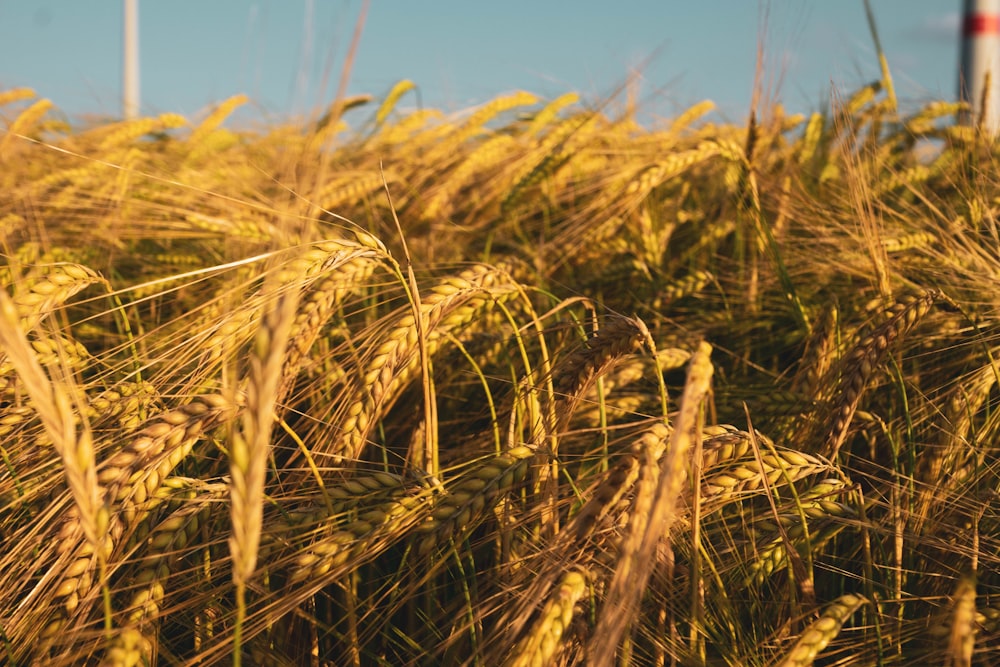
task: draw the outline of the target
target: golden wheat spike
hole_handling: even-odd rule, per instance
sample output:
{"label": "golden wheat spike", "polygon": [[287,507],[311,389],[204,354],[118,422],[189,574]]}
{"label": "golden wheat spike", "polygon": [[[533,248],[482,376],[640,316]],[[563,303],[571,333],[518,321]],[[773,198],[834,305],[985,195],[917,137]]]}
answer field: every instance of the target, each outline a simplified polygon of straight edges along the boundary
{"label": "golden wheat spike", "polygon": [[558,363],[554,371],[553,383],[557,394],[569,400],[575,399],[598,377],[608,371],[611,366],[622,357],[638,349],[642,342],[642,334],[635,322],[628,318],[612,318],[590,336],[586,343]]}
{"label": "golden wheat spike", "polygon": [[0,141],[0,159],[5,159],[11,150],[11,145],[18,135],[24,135],[30,133],[32,127],[36,125],[39,119],[45,115],[53,106],[52,102],[47,99],[40,99],[19,114],[10,126]]}
{"label": "golden wheat spike", "polygon": [[203,140],[216,129],[231,115],[234,110],[248,102],[249,98],[243,94],[239,94],[229,98],[218,105],[193,131],[189,140],[192,144]]}
{"label": "golden wheat spike", "polygon": [[575,93],[567,93],[555,99],[550,102],[535,115],[526,131],[527,135],[531,136],[539,134],[545,130],[556,118],[560,111],[578,102],[579,100],[579,95]]}
{"label": "golden wheat spike", "polygon": [[835,397],[833,421],[821,452],[831,459],[835,459],[838,452],[847,437],[851,421],[860,402],[862,395],[873,375],[879,368],[890,346],[899,338],[905,336],[922,317],[929,312],[941,295],[940,290],[929,290],[920,295],[895,304],[889,311],[892,315],[887,321],[861,340],[847,355],[842,378],[839,388],[839,396]]}
{"label": "golden wheat spike", "polygon": [[375,124],[380,127],[383,124],[404,94],[416,88],[416,84],[407,79],[402,79],[395,84],[378,109],[375,118]]}
{"label": "golden wheat spike", "polygon": [[410,113],[395,123],[384,123],[376,137],[381,144],[388,145],[399,144],[410,139],[412,135],[421,130],[433,120],[437,120],[443,118],[441,111],[436,109],[420,109]]}
{"label": "golden wheat spike", "polygon": [[971,667],[976,640],[976,579],[974,575],[967,575],[960,579],[953,597],[953,608],[947,653],[947,658],[945,663],[946,667]]}
{"label": "golden wheat spike", "polygon": [[63,462],[63,470],[79,516],[82,532],[94,552],[101,552],[108,526],[108,511],[101,501],[102,489],[98,482],[92,433],[87,421],[79,425],[79,409],[74,413],[75,390],[79,389],[71,384],[69,375],[57,363],[49,367],[50,373],[43,371],[36,351],[32,348],[15,304],[5,290],[0,291],[0,345],[8,361],[17,371],[19,384],[30,397],[51,441]]}
{"label": "golden wheat spike", "polygon": [[702,162],[716,155],[721,155],[738,162],[742,160],[742,153],[736,144],[721,144],[717,142],[706,141],[701,143],[697,148],[672,155],[667,159],[653,164],[643,169],[627,184],[625,190],[627,194],[636,193],[644,197],[654,188],[668,180],[683,173],[697,163]]}
{"label": "golden wheat spike", "polygon": [[815,659],[840,632],[842,626],[860,607],[868,602],[864,597],[852,594],[848,594],[840,597],[829,605],[823,612],[821,616],[804,631],[790,651],[776,663],[774,667],[811,667]]}
{"label": "golden wheat spike", "polygon": [[0,92],[0,106],[2,106],[23,100],[30,99],[36,96],[36,93],[33,89],[24,87],[26,88],[15,88]]}
{"label": "golden wheat spike", "polygon": [[486,131],[482,127],[499,114],[511,109],[537,103],[537,97],[527,92],[519,92],[514,94],[498,97],[481,106],[470,115],[467,120],[455,129],[445,128],[450,130],[445,138],[438,138],[437,144],[424,157],[426,162],[435,165],[442,161],[453,159],[454,154],[471,139]]}
{"label": "golden wheat spike", "polygon": [[704,100],[690,107],[674,119],[668,131],[671,134],[678,134],[700,118],[713,111],[716,107],[715,103],[710,100]]}
{"label": "golden wheat spike", "polygon": [[572,570],[563,575],[558,585],[549,597],[526,637],[517,646],[514,653],[504,664],[508,667],[533,667],[537,665],[548,665],[558,650],[561,641],[572,620],[577,602],[586,594],[588,583],[587,572],[580,570]]}
{"label": "golden wheat spike", "polygon": [[319,206],[323,210],[334,212],[341,206],[353,204],[374,192],[379,192],[385,184],[398,182],[399,179],[395,173],[389,172],[377,172],[361,173],[347,179],[341,179],[328,184],[322,188],[315,198]]}
{"label": "golden wheat spike", "polygon": [[700,437],[703,406],[714,370],[710,357],[712,348],[708,343],[701,342],[692,356],[677,418],[658,471],[655,470],[655,451],[667,433],[664,426],[649,432],[641,456],[652,462],[652,466],[645,461],[640,462],[641,473],[637,484],[636,497],[627,535],[621,544],[619,559],[600,612],[596,629],[587,649],[589,659],[598,664],[612,664],[619,642],[628,623],[633,620],[641,595],[652,572],[656,547],[669,531],[677,516],[676,503],[686,477],[687,455],[695,439]]}
{"label": "golden wheat spike", "polygon": [[157,117],[143,118],[121,122],[115,126],[102,140],[99,147],[102,151],[106,151],[126,145],[141,137],[153,133],[186,126],[188,120],[179,114],[173,113],[164,113]]}
{"label": "golden wheat spike", "polygon": [[[340,431],[342,435],[334,447],[336,456],[352,460],[359,457],[382,412],[395,401],[400,391],[411,378],[418,367],[419,357],[415,354],[418,343],[417,322],[413,315],[408,313],[399,317],[395,325],[373,351],[370,359],[360,373],[356,387],[349,399]],[[456,277],[437,285],[426,298],[421,298],[422,327],[427,333],[426,350],[431,356],[437,351],[452,330],[458,330],[472,322],[477,314],[496,303],[513,297],[517,290],[503,270],[483,265],[477,265]]]}
{"label": "golden wheat spike", "polygon": [[799,142],[799,151],[797,159],[799,164],[805,164],[812,160],[815,155],[820,142],[825,124],[825,119],[822,113],[816,112],[811,115],[802,137]]}
{"label": "golden wheat spike", "polygon": [[257,330],[246,392],[246,408],[243,412],[240,428],[234,431],[230,447],[231,478],[230,485],[231,516],[233,528],[229,543],[233,561],[233,577],[237,586],[244,586],[250,579],[257,561],[257,551],[260,537],[264,494],[266,465],[271,452],[271,433],[275,408],[283,381],[284,358],[293,332],[294,316],[298,300],[297,290],[287,290],[274,293],[274,305],[267,312]]}
{"label": "golden wheat spike", "polygon": [[512,94],[495,98],[478,108],[468,119],[463,126],[466,130],[480,127],[499,114],[505,111],[522,106],[532,105],[538,102],[538,97],[522,90]]}
{"label": "golden wheat spike", "polygon": [[430,198],[422,214],[423,218],[430,220],[448,217],[453,209],[453,200],[464,186],[473,181],[485,171],[507,159],[517,146],[517,142],[512,136],[505,134],[498,134],[489,138],[480,145],[457,167],[451,172],[447,180],[441,183]]}
{"label": "golden wheat spike", "polygon": [[952,102],[941,100],[931,102],[907,119],[904,126],[907,133],[912,136],[930,133],[934,128],[937,121],[946,115],[956,117],[967,109],[969,105],[965,102]]}
{"label": "golden wheat spike", "polygon": [[844,106],[844,114],[849,117],[854,117],[863,109],[875,100],[876,95],[882,90],[882,83],[878,80],[863,87],[850,96]]}

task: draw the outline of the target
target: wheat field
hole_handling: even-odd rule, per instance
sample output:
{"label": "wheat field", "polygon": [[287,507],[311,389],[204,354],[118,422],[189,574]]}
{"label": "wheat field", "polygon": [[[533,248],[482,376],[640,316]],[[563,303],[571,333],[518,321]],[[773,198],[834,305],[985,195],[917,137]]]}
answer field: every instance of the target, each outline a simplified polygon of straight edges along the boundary
{"label": "wheat field", "polygon": [[71,128],[53,103],[24,88],[0,93],[0,201],[0,662],[13,665],[748,665],[990,665],[1000,661],[1000,230],[1000,148],[979,129],[955,122],[961,105],[937,101],[903,114],[887,80],[870,85],[809,116],[787,115],[778,104],[755,113],[745,125],[710,123],[707,101],[650,130],[610,102],[593,107],[572,93],[549,101],[518,91],[461,114],[406,109],[413,83],[403,80],[383,98],[344,99],[310,122],[232,131],[224,121],[247,97],[234,97],[197,122],[175,114]]}

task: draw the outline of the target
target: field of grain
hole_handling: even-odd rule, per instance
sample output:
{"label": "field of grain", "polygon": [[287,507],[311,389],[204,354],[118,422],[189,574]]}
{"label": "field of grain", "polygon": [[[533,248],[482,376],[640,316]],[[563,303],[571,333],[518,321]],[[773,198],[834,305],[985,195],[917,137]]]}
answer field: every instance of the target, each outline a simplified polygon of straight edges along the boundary
{"label": "field of grain", "polygon": [[990,665],[1000,661],[1000,196],[999,148],[981,130],[956,123],[959,105],[940,102],[903,114],[889,88],[874,83],[808,117],[763,107],[743,126],[707,122],[708,101],[651,130],[610,102],[593,108],[571,93],[550,101],[519,91],[458,115],[411,109],[413,84],[403,81],[385,99],[350,98],[303,124],[236,131],[224,121],[245,97],[232,98],[198,121],[172,114],[71,129],[53,104],[24,89],[0,94],[7,131],[0,139],[0,637],[0,661],[13,665],[784,665]]}

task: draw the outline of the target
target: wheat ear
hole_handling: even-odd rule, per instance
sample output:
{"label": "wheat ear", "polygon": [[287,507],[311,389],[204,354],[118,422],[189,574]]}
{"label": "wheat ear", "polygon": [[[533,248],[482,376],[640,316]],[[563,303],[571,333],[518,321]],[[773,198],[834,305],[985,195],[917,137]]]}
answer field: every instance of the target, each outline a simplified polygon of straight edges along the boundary
{"label": "wheat ear", "polygon": [[[185,498],[180,507],[157,524],[144,539],[146,552],[141,565],[127,580],[138,589],[132,593],[124,610],[122,628],[126,632],[118,633],[108,651],[106,660],[120,651],[136,651],[148,665],[155,663],[152,649],[156,644],[155,632],[157,617],[162,609],[172,571],[186,553],[185,548],[192,544],[197,544],[198,535],[203,529],[211,507],[225,497],[225,487],[221,485],[205,485],[200,491],[203,496],[196,498]],[[130,632],[136,632],[142,640],[133,645]]]}
{"label": "wheat ear", "polygon": [[[534,450],[522,446],[488,459],[463,476],[447,493],[433,496],[424,491],[399,496],[394,476],[374,475],[368,485],[366,476],[351,481],[357,484],[352,493],[373,494],[374,505],[361,506],[350,513],[351,520],[343,523],[335,515],[321,528],[319,537],[306,549],[295,556],[288,580],[290,585],[300,586],[312,591],[342,576],[344,572],[372,559],[391,545],[407,537],[415,543],[417,555],[424,557],[465,530],[496,502],[499,497],[524,478],[529,459],[534,455]],[[394,496],[386,499],[384,490],[392,491]]]}
{"label": "wheat ear", "polygon": [[624,356],[634,351],[641,345],[643,338],[640,330],[634,321],[628,318],[615,318],[610,320],[590,337],[586,344],[560,360],[554,371],[553,385],[556,395],[564,404],[559,411],[564,424],[571,418],[576,405],[592,384]]}
{"label": "wheat ear", "polygon": [[[366,444],[369,435],[381,414],[391,406],[400,391],[419,369],[417,323],[413,314],[407,313],[399,318],[362,371],[359,381],[347,402],[346,416],[341,426],[342,436],[334,453],[338,460],[357,460]],[[436,286],[429,295],[421,298],[422,330],[426,332],[426,353],[432,357],[449,334],[472,322],[478,314],[498,301],[510,298],[517,293],[515,286],[506,280],[506,273],[480,264]]]}
{"label": "wheat ear", "polygon": [[189,141],[189,145],[196,146],[203,141],[222,124],[231,113],[237,108],[247,103],[250,99],[244,94],[237,94],[220,103],[192,132]]}
{"label": "wheat ear", "polygon": [[[618,644],[625,628],[634,616],[641,594],[651,574],[658,543],[668,532],[676,517],[676,502],[685,479],[687,453],[695,439],[700,437],[702,403],[709,389],[713,368],[710,358],[712,346],[702,341],[692,356],[677,418],[665,453],[660,463],[658,481],[652,495],[648,489],[649,483],[640,476],[635,502],[626,537],[622,545],[618,564],[602,606],[596,630],[587,650],[589,663],[596,665],[613,665]],[[642,449],[646,458],[653,453],[654,441]],[[650,431],[652,440],[662,437],[658,431]]]}
{"label": "wheat ear", "polygon": [[7,353],[9,362],[17,371],[21,385],[32,399],[36,411],[52,443],[60,454],[68,485],[81,516],[81,526],[88,541],[97,549],[101,547],[108,520],[107,511],[100,499],[101,493],[97,478],[92,438],[88,424],[83,422],[78,433],[78,410],[74,411],[73,401],[66,387],[69,378],[60,383],[51,381],[41,366],[34,350],[28,342],[15,304],[5,290],[0,290],[0,347]]}
{"label": "wheat ear", "polygon": [[375,117],[375,122],[376,126],[381,126],[395,107],[401,97],[410,90],[416,88],[416,84],[406,78],[399,81],[394,85],[377,110]]}
{"label": "wheat ear", "polygon": [[[102,500],[102,490],[97,476],[92,434],[86,419],[80,418],[82,399],[72,397],[71,390],[74,386],[68,377],[50,379],[41,367],[25,335],[16,306],[5,290],[0,289],[0,348],[5,349],[9,361],[17,371],[21,385],[29,396],[52,444],[61,458],[67,485],[72,498],[88,556],[86,568],[87,587],[92,580],[90,569],[92,563],[96,564],[100,586],[105,587],[106,565],[111,544],[107,538],[110,518],[107,506]],[[60,369],[57,365],[50,367],[54,373]],[[110,606],[106,605],[105,613],[110,616]]]}
{"label": "wheat ear", "polygon": [[45,266],[43,274],[31,276],[24,284],[18,285],[19,289],[12,299],[23,327],[27,331],[33,330],[54,310],[60,307],[70,298],[90,285],[105,282],[99,275],[87,267],[78,264],[64,263]]}
{"label": "wheat ear", "polygon": [[976,614],[976,580],[974,576],[968,575],[960,579],[953,598],[953,610],[949,635],[948,653],[945,667],[971,667],[976,638],[975,632]]}
{"label": "wheat ear", "polygon": [[292,329],[298,298],[297,290],[277,291],[274,307],[267,312],[256,336],[254,350],[250,360],[250,373],[246,391],[246,404],[240,429],[234,431],[230,447],[230,514],[232,522],[232,533],[228,541],[233,565],[232,573],[236,591],[237,612],[234,629],[234,660],[238,667],[241,648],[242,625],[246,612],[245,590],[256,565],[261,532],[266,468],[271,449],[270,440],[276,402],[281,388],[283,364]]}
{"label": "wheat ear", "polygon": [[858,608],[867,603],[866,599],[858,595],[848,594],[840,597],[832,603],[823,611],[822,615],[805,630],[791,650],[775,664],[775,667],[810,667],[814,662],[817,656],[839,633],[843,624]]}
{"label": "wheat ear", "polygon": [[588,586],[588,576],[585,570],[574,569],[564,574],[555,590],[548,598],[540,614],[533,624],[529,633],[517,646],[513,655],[504,663],[506,667],[533,667],[537,665],[548,665],[557,651],[564,633],[572,621],[576,604],[586,593]]}
{"label": "wheat ear", "polygon": [[11,144],[17,136],[29,132],[39,119],[45,115],[53,106],[51,101],[43,98],[35,102],[21,113],[11,124],[0,141],[0,160],[6,159],[11,151]]}
{"label": "wheat ear", "polygon": [[826,456],[833,461],[847,437],[850,424],[860,402],[863,393],[889,348],[897,339],[904,335],[926,314],[941,295],[938,290],[930,290],[917,297],[895,304],[891,310],[892,315],[887,321],[861,340],[847,355],[843,377],[839,389],[832,424],[825,440],[823,449]]}
{"label": "wheat ear", "polygon": [[0,92],[0,106],[4,106],[15,102],[32,98],[36,96],[36,92],[30,88],[23,87],[21,88],[13,88]]}
{"label": "wheat ear", "polygon": [[194,398],[179,408],[162,413],[150,419],[128,444],[100,465],[97,471],[97,482],[104,487],[104,504],[113,511],[108,518],[105,536],[100,550],[95,551],[88,541],[80,543],[80,533],[85,531],[86,517],[77,511],[69,511],[58,533],[57,554],[70,559],[69,566],[62,559],[51,565],[49,573],[59,583],[52,595],[66,615],[47,624],[43,635],[50,636],[58,631],[67,617],[77,611],[80,601],[91,590],[95,553],[110,555],[127,543],[130,531],[138,525],[147,511],[146,501],[158,492],[163,482],[184,459],[207,430],[230,418],[236,411],[229,399],[216,395],[207,395]]}

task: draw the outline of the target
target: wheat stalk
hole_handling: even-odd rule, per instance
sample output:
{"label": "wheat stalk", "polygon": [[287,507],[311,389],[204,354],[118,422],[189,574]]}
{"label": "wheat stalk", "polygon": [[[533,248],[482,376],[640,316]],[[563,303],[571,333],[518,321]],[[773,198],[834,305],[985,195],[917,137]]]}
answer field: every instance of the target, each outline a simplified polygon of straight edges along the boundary
{"label": "wheat stalk", "polygon": [[702,494],[706,501],[731,501],[746,492],[763,491],[776,485],[790,484],[809,476],[822,473],[835,473],[833,466],[822,458],[794,450],[770,446],[771,451],[762,453],[759,459],[743,450],[749,442],[749,434],[740,433],[736,436],[738,440],[738,447],[728,451],[727,454],[740,452],[739,458],[728,460],[722,458],[714,446],[711,450],[711,464],[705,463],[702,485]]}
{"label": "wheat stalk", "polygon": [[399,476],[384,472],[370,472],[366,474],[358,474],[337,484],[325,486],[320,497],[308,497],[295,503],[282,504],[277,515],[265,517],[260,547],[260,559],[267,559],[280,550],[284,543],[298,535],[327,526],[336,526],[348,513],[365,511],[365,507],[380,507],[410,495],[420,495],[414,485],[407,483]]}
{"label": "wheat stalk", "polygon": [[525,132],[526,135],[531,136],[537,135],[549,129],[558,116],[565,108],[577,103],[580,99],[578,93],[570,92],[562,95],[550,101],[540,110],[533,116],[529,125]]}
{"label": "wheat stalk", "polygon": [[693,105],[673,119],[667,134],[677,135],[686,129],[696,121],[705,115],[713,111],[716,107],[715,103],[710,100],[704,100]]}
{"label": "wheat stalk", "polygon": [[539,100],[536,96],[523,91],[495,98],[476,109],[460,127],[453,131],[423,157],[428,164],[435,164],[452,155],[460,146],[480,132],[483,125],[502,112],[515,108],[535,104]]}
{"label": "wheat stalk", "polygon": [[[783,529],[784,533],[763,541],[754,548],[754,554],[744,581],[744,586],[753,583],[759,585],[776,572],[783,570],[791,564],[797,567],[794,560],[803,554],[811,557],[847,527],[845,521],[830,521],[830,519],[854,519],[857,513],[850,506],[828,500],[820,503],[803,503],[796,512],[787,512],[777,516],[782,528],[770,521],[759,521],[754,525],[762,532],[773,535]],[[802,523],[802,515],[815,521]],[[789,546],[796,548],[793,552],[789,552]],[[819,526],[810,525],[822,522]]]}
{"label": "wheat stalk", "polygon": [[[384,124],[377,137],[380,144],[390,146],[406,142],[411,139],[413,134],[418,132],[432,120],[442,118],[443,114],[438,109],[421,109],[412,112],[394,124]],[[436,132],[432,129],[424,131],[433,136]]]}
{"label": "wheat stalk", "polygon": [[296,554],[288,575],[288,586],[298,588],[294,595],[298,599],[310,595],[340,578],[347,572],[376,557],[411,532],[426,516],[428,504],[428,494],[405,495],[388,500],[368,509],[359,510],[353,519],[345,523],[334,522],[329,526],[322,526],[317,539],[304,550]]}
{"label": "wheat stalk", "polygon": [[382,189],[384,183],[398,183],[400,178],[391,172],[384,172],[373,171],[366,173],[362,173],[350,178],[336,180],[324,186],[315,196],[318,207],[322,210],[329,212],[333,212],[343,207],[361,201],[366,197],[378,192]]}
{"label": "wheat stalk", "polygon": [[731,154],[742,155],[742,151],[734,152],[735,149],[722,150],[723,144],[711,141],[705,141],[695,148],[690,150],[676,153],[665,160],[659,161],[641,168],[624,186],[624,193],[631,195],[635,195],[638,200],[644,199],[653,189],[668,180],[685,172],[693,166],[717,155],[727,156]]}
{"label": "wheat stalk", "polygon": [[[366,508],[361,507],[347,515],[351,519],[345,522],[335,521],[319,527],[321,532],[315,541],[294,557],[294,563],[289,573],[288,585],[297,587],[296,597],[313,592],[342,576],[346,572],[374,558],[397,541],[408,539],[414,544],[416,553],[424,558],[440,545],[448,544],[456,535],[466,530],[507,491],[524,478],[527,463],[535,451],[526,447],[519,447],[487,460],[465,475],[445,494],[436,496],[423,492],[386,499],[374,496],[375,503]],[[384,480],[377,480],[379,487]]]}

